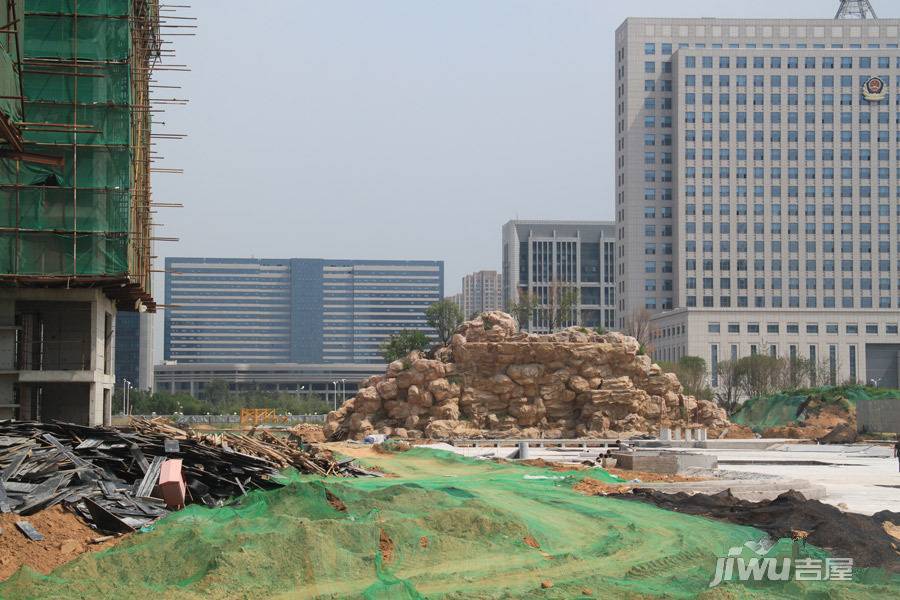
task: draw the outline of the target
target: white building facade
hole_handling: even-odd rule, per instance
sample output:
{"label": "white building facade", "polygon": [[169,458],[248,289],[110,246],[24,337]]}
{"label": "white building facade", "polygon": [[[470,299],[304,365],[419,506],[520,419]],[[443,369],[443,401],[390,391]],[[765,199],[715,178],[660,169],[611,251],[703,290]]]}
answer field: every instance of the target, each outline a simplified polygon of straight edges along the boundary
{"label": "white building facade", "polygon": [[548,316],[553,310],[554,297],[567,290],[576,291],[576,302],[571,317],[561,325],[613,328],[615,324],[615,287],[614,283],[615,233],[613,222],[600,221],[534,221],[514,220],[506,223],[502,230],[502,283],[503,305],[508,309],[526,294],[538,300],[537,309],[530,323],[526,325],[530,331],[544,332],[552,328]]}
{"label": "white building facade", "polygon": [[655,314],[657,360],[675,360],[687,354],[706,358],[715,386],[718,361],[759,353],[808,358],[826,365],[834,382],[876,380],[882,385],[898,386],[900,303],[900,98],[896,91],[900,79],[899,20],[784,20],[628,19],[616,32],[617,167],[616,198],[618,317],[643,309]]}

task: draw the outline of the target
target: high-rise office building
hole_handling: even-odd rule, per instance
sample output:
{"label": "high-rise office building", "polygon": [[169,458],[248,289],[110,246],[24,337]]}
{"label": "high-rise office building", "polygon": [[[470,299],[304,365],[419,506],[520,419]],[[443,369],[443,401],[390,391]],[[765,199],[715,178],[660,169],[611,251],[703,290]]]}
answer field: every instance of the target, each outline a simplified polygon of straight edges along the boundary
{"label": "high-rise office building", "polygon": [[125,381],[129,382],[134,389],[143,390],[154,390],[154,362],[153,358],[154,338],[154,327],[155,313],[118,312],[115,322],[115,367],[116,385],[121,387]]}
{"label": "high-rise office building", "polygon": [[835,20],[638,19],[627,19],[615,33],[617,301],[619,325],[642,309],[654,314],[656,359],[673,360],[685,355],[702,356],[711,366],[712,385],[718,384],[717,361],[758,353],[804,357],[827,363],[833,381],[877,379],[882,385],[897,385],[900,309],[900,169],[900,97],[895,90],[900,80],[899,19]]}
{"label": "high-rise office building", "polygon": [[458,307],[463,315],[465,315],[465,310],[463,295],[461,292],[445,297],[445,301],[446,300],[452,303]]}
{"label": "high-rise office building", "polygon": [[490,270],[484,270],[466,275],[462,278],[462,290],[458,303],[465,319],[473,317],[485,312],[503,309],[502,290],[502,278],[498,272]]}
{"label": "high-rise office building", "polygon": [[419,329],[434,335],[424,316],[427,306],[443,298],[443,261],[188,258],[172,257],[166,260],[166,299],[170,306],[165,315],[165,358],[183,363],[383,363],[379,347],[392,334],[405,329]]}
{"label": "high-rise office building", "polygon": [[610,222],[588,221],[536,221],[514,220],[506,223],[502,230],[502,288],[503,306],[509,308],[526,295],[536,300],[536,307],[529,322],[522,325],[537,333],[551,329],[554,310],[559,308],[561,295],[572,290],[576,291],[575,302],[571,316],[563,321],[563,325],[579,325],[587,327],[613,327],[615,302],[614,271],[614,224]]}

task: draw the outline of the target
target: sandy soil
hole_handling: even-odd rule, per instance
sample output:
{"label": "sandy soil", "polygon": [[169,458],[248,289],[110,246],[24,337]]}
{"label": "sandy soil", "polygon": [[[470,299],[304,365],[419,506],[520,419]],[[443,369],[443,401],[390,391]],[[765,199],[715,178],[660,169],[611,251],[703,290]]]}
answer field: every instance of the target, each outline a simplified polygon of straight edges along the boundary
{"label": "sandy soil", "polygon": [[826,406],[818,413],[808,418],[801,424],[797,424],[780,427],[769,428],[763,431],[762,436],[766,438],[818,439],[824,437],[838,425],[849,424],[855,429],[856,422],[855,417],[839,407],[833,406]]}
{"label": "sandy soil", "polygon": [[[73,514],[58,505],[26,517],[14,514],[0,514],[0,576],[0,580],[5,580],[16,572],[23,564],[45,575],[55,568],[76,558],[82,553],[95,551],[112,546],[119,542],[124,537],[119,537],[94,545],[91,540],[105,535],[92,529]],[[30,522],[45,539],[40,542],[31,541],[14,524],[21,519]]]}

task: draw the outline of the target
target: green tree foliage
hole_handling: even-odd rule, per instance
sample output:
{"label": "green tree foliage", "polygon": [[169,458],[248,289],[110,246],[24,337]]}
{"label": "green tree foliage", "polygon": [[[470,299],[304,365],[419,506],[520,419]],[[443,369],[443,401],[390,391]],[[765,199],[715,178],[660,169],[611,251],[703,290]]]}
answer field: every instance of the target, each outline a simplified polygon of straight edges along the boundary
{"label": "green tree foliage", "polygon": [[405,358],[411,352],[417,350],[422,351],[427,350],[430,344],[430,340],[424,332],[416,330],[402,330],[396,334],[391,335],[389,339],[381,346],[380,350],[386,362],[391,362]]}
{"label": "green tree foliage", "polygon": [[518,323],[520,328],[524,330],[528,330],[531,319],[539,305],[539,300],[535,295],[524,292],[519,292],[518,301],[510,303],[507,308],[508,312],[515,318]]}
{"label": "green tree foliage", "polygon": [[462,312],[456,303],[446,299],[431,304],[426,310],[426,314],[427,323],[437,331],[439,339],[442,344],[447,344],[452,336],[454,331],[463,322],[463,317]]}
{"label": "green tree foliage", "polygon": [[[132,414],[148,415],[154,413],[161,415],[170,415],[177,412],[189,415],[224,414],[240,413],[241,408],[273,408],[281,413],[304,414],[324,414],[332,408],[320,396],[313,394],[307,395],[303,394],[277,393],[258,391],[249,391],[228,393],[226,388],[226,395],[214,403],[206,398],[205,390],[201,399],[186,393],[173,394],[165,392],[152,392],[133,390],[129,393],[132,406]],[[114,401],[115,413],[121,413],[122,402],[121,391],[117,391]]]}
{"label": "green tree foliage", "polygon": [[220,380],[214,380],[205,386],[201,394],[201,398],[214,406],[220,406],[226,403],[229,397],[229,387],[226,381]]}
{"label": "green tree foliage", "polygon": [[549,309],[551,332],[559,330],[578,320],[575,313],[579,300],[579,296],[577,291],[569,287],[556,286],[550,288],[551,305]]}
{"label": "green tree foliage", "polygon": [[703,399],[712,399],[712,391],[707,383],[707,366],[704,358],[693,356],[684,356],[675,363],[667,362],[662,362],[658,364],[664,371],[676,374],[685,391],[685,393]]}

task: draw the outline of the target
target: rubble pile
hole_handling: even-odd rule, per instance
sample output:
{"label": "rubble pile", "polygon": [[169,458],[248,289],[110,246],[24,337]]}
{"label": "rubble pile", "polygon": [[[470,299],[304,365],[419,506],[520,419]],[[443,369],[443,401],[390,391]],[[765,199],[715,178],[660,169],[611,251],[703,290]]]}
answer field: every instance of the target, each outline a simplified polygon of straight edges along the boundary
{"label": "rubble pile", "polygon": [[[61,503],[100,530],[113,533],[127,533],[151,523],[174,509],[190,503],[220,506],[230,499],[255,489],[274,489],[283,486],[275,478],[284,468],[293,467],[301,472],[323,475],[356,476],[373,474],[353,465],[350,460],[336,461],[329,452],[301,446],[298,442],[266,432],[255,432],[251,435],[203,434],[181,430],[159,419],[145,420],[135,419],[129,432],[57,422],[48,423],[0,421],[0,512],[28,516]],[[26,536],[39,535],[24,519],[20,528]]]}
{"label": "rubble pile", "polygon": [[367,378],[356,396],[328,415],[324,431],[329,439],[361,438],[374,432],[409,438],[513,437],[554,438],[622,436],[627,433],[655,431],[661,424],[674,427],[704,426],[713,434],[729,426],[726,412],[713,403],[684,395],[675,374],[664,373],[643,354],[636,339],[616,333],[599,334],[579,327],[552,334],[532,334],[518,331],[514,318],[502,312],[489,312],[458,327],[449,345],[438,349],[430,359],[417,352],[390,364],[385,374]]}

